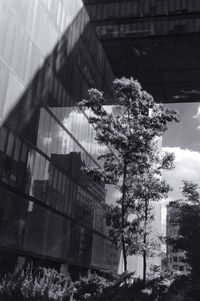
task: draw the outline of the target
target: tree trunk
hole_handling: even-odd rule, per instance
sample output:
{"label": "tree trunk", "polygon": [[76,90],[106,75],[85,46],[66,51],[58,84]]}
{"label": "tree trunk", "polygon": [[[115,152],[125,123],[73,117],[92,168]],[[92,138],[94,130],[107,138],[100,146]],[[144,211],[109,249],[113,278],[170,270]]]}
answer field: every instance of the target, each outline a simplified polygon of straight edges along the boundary
{"label": "tree trunk", "polygon": [[124,272],[127,272],[127,258],[125,246],[124,235],[122,235],[122,250],[123,256],[124,268]]}
{"label": "tree trunk", "polygon": [[[146,273],[147,263],[146,260],[147,262],[146,254],[147,256],[146,251],[145,249],[143,252],[143,281],[145,286],[146,284]],[[144,233],[144,238],[143,243],[144,241],[144,246],[146,246],[146,233]]]}
{"label": "tree trunk", "polygon": [[122,225],[121,223],[122,229],[121,239],[122,247],[123,258],[124,264],[124,272],[127,272],[127,260],[126,247],[125,243],[124,230],[125,214],[124,203],[124,197],[126,196],[123,196],[122,201]]}
{"label": "tree trunk", "polygon": [[145,200],[145,213],[144,228],[144,232],[143,241],[145,249],[143,252],[143,280],[145,286],[146,284],[146,278],[147,262],[147,253],[146,249],[147,239],[147,230],[148,214],[149,200]]}
{"label": "tree trunk", "polygon": [[124,202],[126,195],[126,184],[127,166],[127,162],[125,157],[124,167],[123,182],[122,195],[121,212],[122,216],[121,217],[121,225],[122,231],[121,236],[122,250],[123,254],[124,268],[124,272],[127,272],[127,258],[126,249],[124,233],[125,219],[126,212],[125,211],[125,206]]}

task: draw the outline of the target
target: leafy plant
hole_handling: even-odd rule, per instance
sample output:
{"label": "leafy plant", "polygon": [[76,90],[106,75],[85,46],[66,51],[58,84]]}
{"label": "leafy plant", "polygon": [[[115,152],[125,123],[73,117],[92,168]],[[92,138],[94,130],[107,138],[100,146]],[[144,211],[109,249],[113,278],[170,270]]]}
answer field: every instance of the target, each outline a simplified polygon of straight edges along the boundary
{"label": "leafy plant", "polygon": [[75,300],[79,301],[88,300],[93,300],[101,295],[104,289],[109,286],[113,283],[109,281],[103,277],[96,274],[92,274],[87,277],[82,277],[78,282],[77,280],[74,284],[76,290],[74,296]]}
{"label": "leafy plant", "polygon": [[4,277],[0,283],[0,295],[3,300],[8,301],[18,301],[16,300],[24,301],[28,300],[33,301],[47,301],[45,300],[54,301],[65,301],[69,300],[73,293],[73,284],[69,276],[65,276],[52,269],[40,268],[34,272],[32,268],[30,266],[26,269],[18,271],[13,274],[9,274]]}
{"label": "leafy plant", "polygon": [[178,236],[174,238],[168,237],[168,242],[173,245],[175,250],[180,250],[185,251],[185,262],[187,262],[191,268],[191,272],[192,278],[194,282],[199,281],[200,277],[200,259],[199,255],[200,251],[200,195],[198,191],[198,185],[188,181],[183,181],[182,192],[184,198],[178,201],[168,204],[174,208],[174,213],[177,213],[174,216],[174,221],[178,226]]}

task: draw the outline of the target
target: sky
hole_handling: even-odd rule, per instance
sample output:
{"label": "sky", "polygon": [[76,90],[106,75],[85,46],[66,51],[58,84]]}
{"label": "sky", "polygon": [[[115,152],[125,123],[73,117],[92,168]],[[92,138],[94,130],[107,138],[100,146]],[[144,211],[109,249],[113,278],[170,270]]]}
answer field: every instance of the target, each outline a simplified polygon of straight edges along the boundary
{"label": "sky", "polygon": [[[187,180],[192,181],[200,186],[200,103],[181,103],[179,104],[171,104],[167,106],[175,109],[179,113],[180,123],[173,123],[168,126],[168,131],[163,137],[163,150],[169,151],[175,153],[175,168],[171,171],[164,171],[163,176],[167,181],[174,189],[169,195],[168,201],[180,198],[181,196],[180,189],[183,180]],[[163,205],[163,215],[162,222],[165,223],[166,212]]]}

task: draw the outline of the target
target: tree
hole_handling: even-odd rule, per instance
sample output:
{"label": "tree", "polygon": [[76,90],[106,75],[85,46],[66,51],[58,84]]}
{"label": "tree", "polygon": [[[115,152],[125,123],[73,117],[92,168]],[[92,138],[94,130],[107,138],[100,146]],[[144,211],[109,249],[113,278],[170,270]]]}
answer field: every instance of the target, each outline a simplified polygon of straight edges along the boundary
{"label": "tree", "polygon": [[137,243],[137,253],[143,255],[143,275],[144,283],[146,282],[147,262],[147,258],[154,256],[160,251],[160,236],[156,237],[151,235],[152,229],[152,221],[154,218],[152,211],[154,203],[159,201],[164,198],[167,198],[169,192],[171,188],[161,177],[161,169],[169,169],[173,168],[173,154],[166,153],[162,158],[158,150],[156,153],[156,144],[152,148],[152,153],[148,154],[151,159],[151,164],[148,166],[146,166],[145,175],[143,176],[139,176],[137,181],[133,181],[132,197],[135,201],[135,214],[138,221],[139,234],[135,240]]}
{"label": "tree", "polygon": [[178,234],[177,238],[174,239],[168,238],[169,241],[173,246],[175,250],[180,250],[185,251],[186,258],[186,262],[191,266],[192,270],[192,277],[193,281],[200,280],[200,255],[199,257],[200,251],[200,195],[198,191],[198,185],[192,182],[184,181],[182,186],[182,190],[183,198],[172,203],[169,204],[174,207],[175,207],[178,213],[177,216],[178,216],[177,221],[179,227]]}
{"label": "tree", "polygon": [[[140,234],[145,233],[144,240],[143,243],[146,244],[147,226],[147,221],[150,216],[150,200],[157,200],[166,195],[170,188],[160,177],[162,168],[172,168],[173,164],[173,155],[168,153],[162,157],[157,150],[157,144],[155,140],[162,136],[167,129],[167,123],[177,119],[177,115],[175,111],[165,107],[164,105],[155,103],[151,95],[142,90],[141,86],[138,81],[133,79],[122,78],[114,80],[113,88],[115,103],[115,112],[109,113],[102,105],[109,102],[104,100],[103,93],[95,89],[88,90],[89,97],[79,103],[80,108],[86,107],[91,109],[92,114],[89,118],[89,122],[96,128],[96,139],[99,144],[107,146],[108,151],[105,151],[99,158],[103,163],[103,168],[85,168],[85,172],[95,180],[114,185],[120,192],[120,196],[115,205],[107,206],[107,224],[109,228],[109,232],[115,244],[122,249],[124,265],[124,271],[127,271],[127,256],[137,252],[138,248],[138,243]],[[143,220],[146,231],[144,232],[139,223]],[[144,255],[146,265],[146,255]]]}

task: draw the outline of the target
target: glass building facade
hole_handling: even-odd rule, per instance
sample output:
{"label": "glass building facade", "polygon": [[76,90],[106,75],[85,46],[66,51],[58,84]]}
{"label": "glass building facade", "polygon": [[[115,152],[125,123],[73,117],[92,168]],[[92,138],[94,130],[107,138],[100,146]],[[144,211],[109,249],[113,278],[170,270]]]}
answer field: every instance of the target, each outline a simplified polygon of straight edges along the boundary
{"label": "glass building facade", "polygon": [[84,0],[92,20],[96,22],[96,27],[98,35],[103,39],[116,38],[123,38],[139,36],[164,34],[189,33],[200,32],[200,21],[199,17],[200,9],[200,2],[197,0],[141,0],[108,1]]}
{"label": "glass building facade", "polygon": [[134,76],[140,80],[143,87],[155,96],[157,101],[173,102],[182,94],[186,95],[199,90],[200,48],[199,38],[200,28],[200,0],[129,0],[117,1],[98,0],[0,0],[0,272],[11,271],[18,265],[32,261],[36,265],[52,266],[64,272],[68,270],[75,279],[90,269],[107,269],[117,271],[119,262],[119,252],[113,247],[104,222],[104,206],[105,200],[111,203],[116,199],[113,189],[90,181],[81,173],[81,166],[95,167],[100,165],[96,157],[105,150],[95,142],[95,130],[88,123],[89,110],[79,110],[76,103],[86,97],[89,87],[95,87],[103,91],[109,104],[113,104],[113,97],[110,89],[114,76]]}
{"label": "glass building facade", "polygon": [[87,10],[112,67],[116,77],[120,77],[125,75],[129,77],[133,76],[139,80],[145,90],[151,93],[157,102],[177,102],[182,101],[189,102],[198,100],[193,91],[199,91],[200,45],[199,39],[200,31],[200,0],[194,0],[106,0],[84,0]]}
{"label": "glass building facade", "polygon": [[103,90],[107,98],[113,103],[110,88],[113,78],[113,73],[102,47],[90,23],[88,14],[81,0],[66,1],[62,0],[0,0],[0,119],[1,123],[0,134],[0,268],[2,272],[12,270],[17,265],[32,261],[37,265],[51,266],[63,271],[68,270],[74,278],[90,269],[106,269],[118,271],[119,252],[112,246],[104,221],[104,207],[107,191],[103,185],[94,183],[81,173],[81,166],[98,166],[97,156],[103,151],[95,140],[95,132],[88,122],[88,112],[79,109],[75,104],[85,97],[89,88],[94,87]]}
{"label": "glass building facade", "polygon": [[[187,275],[191,272],[191,268],[185,261],[186,255],[184,251],[178,250],[174,250],[174,248],[168,242],[166,246],[167,247],[166,254],[168,267],[172,274],[177,272],[183,275]],[[177,208],[173,203],[169,203],[167,207],[166,226],[166,236],[171,238],[176,240],[179,234],[179,223],[178,221],[180,217],[180,209]]]}

